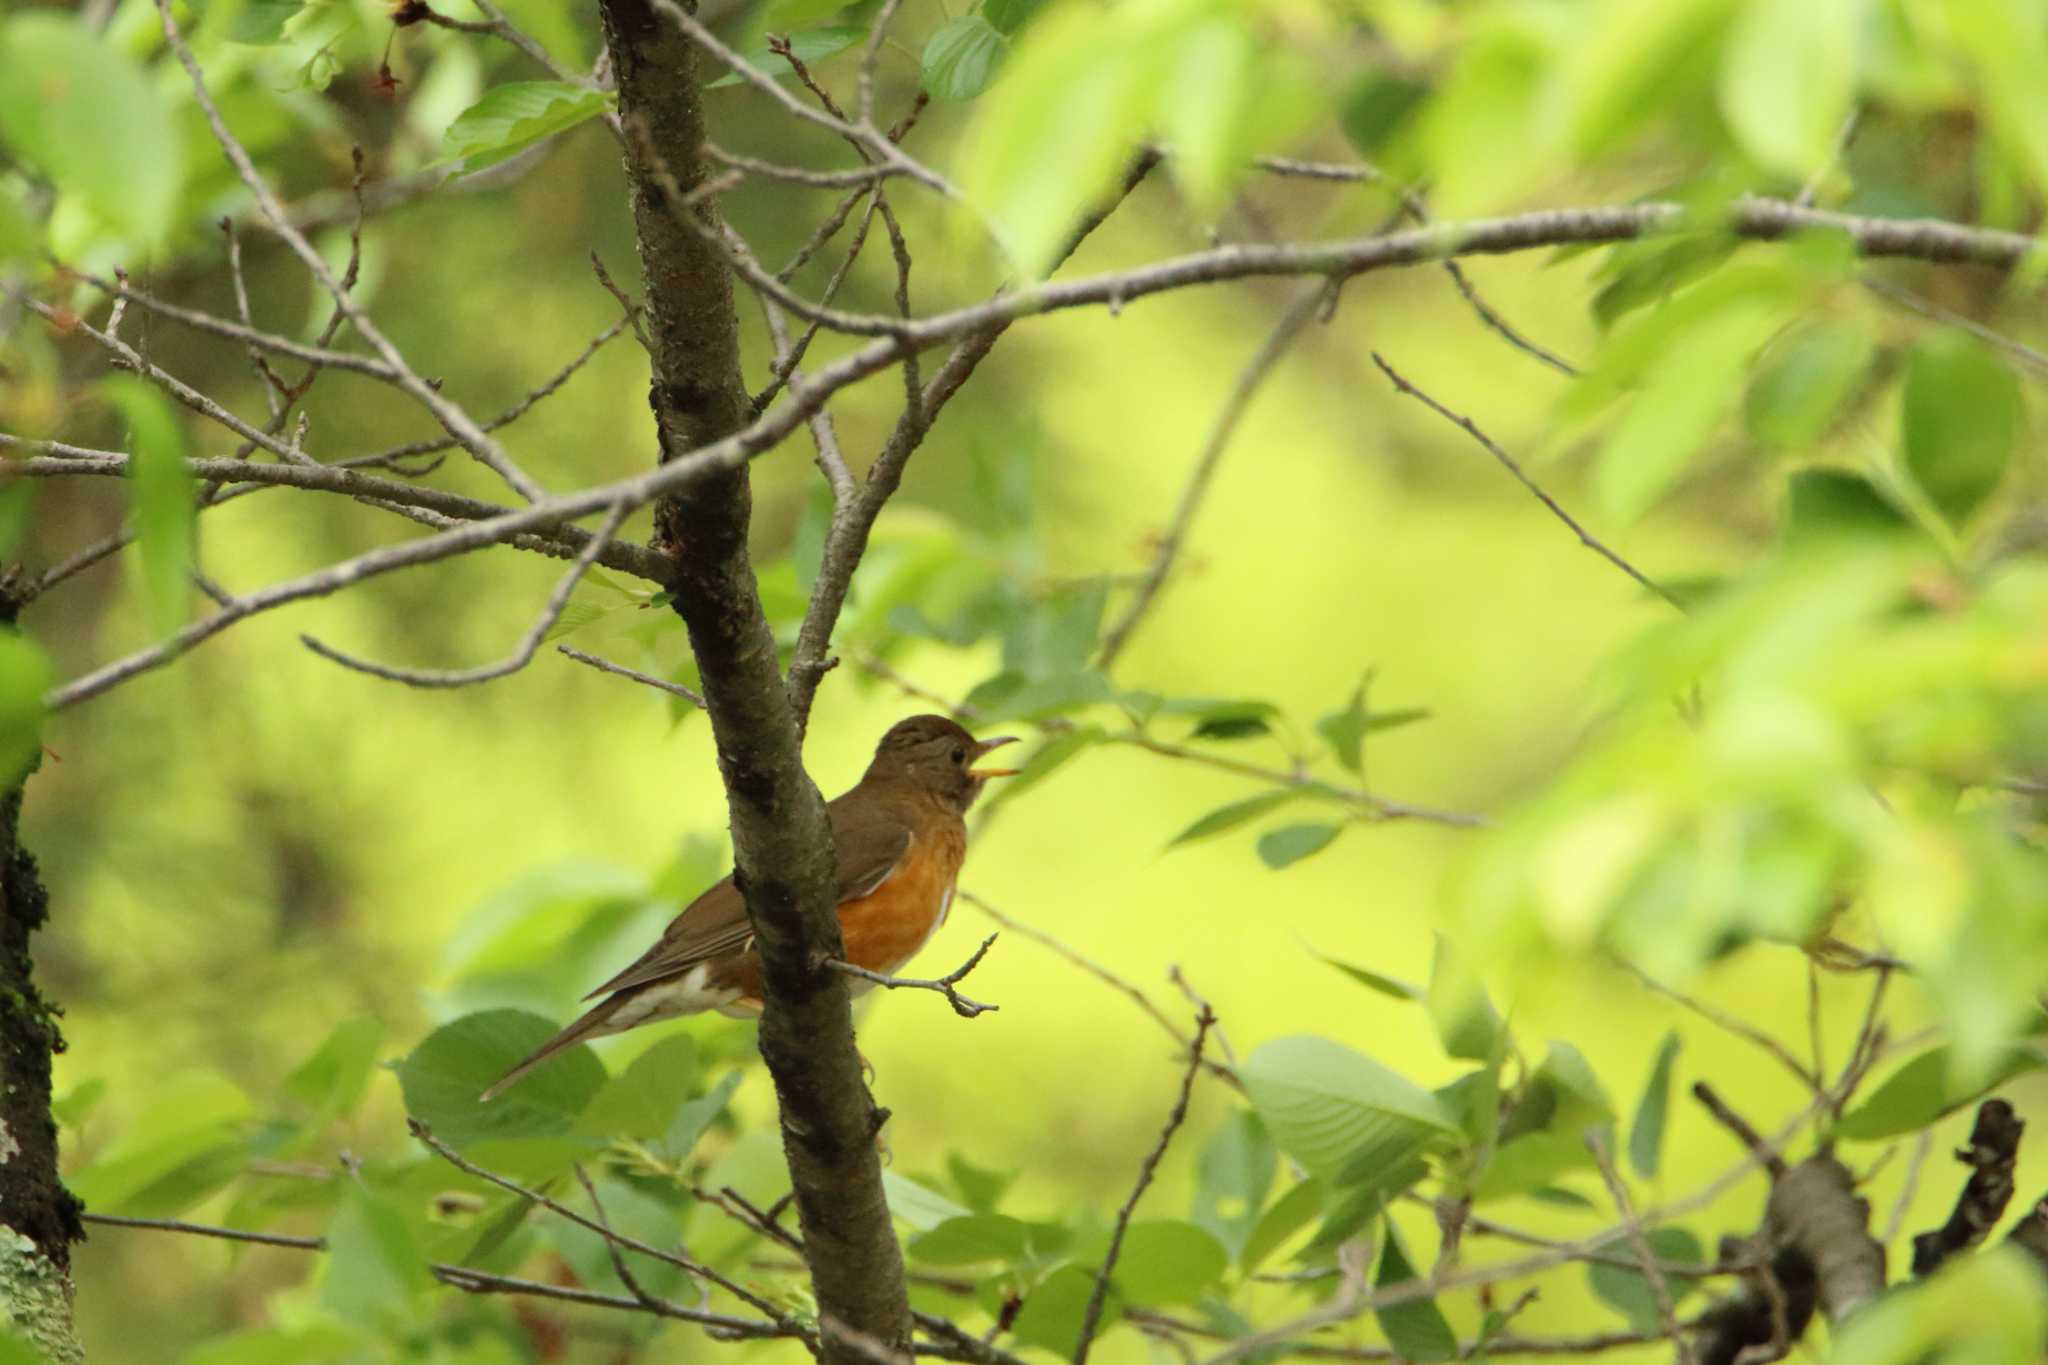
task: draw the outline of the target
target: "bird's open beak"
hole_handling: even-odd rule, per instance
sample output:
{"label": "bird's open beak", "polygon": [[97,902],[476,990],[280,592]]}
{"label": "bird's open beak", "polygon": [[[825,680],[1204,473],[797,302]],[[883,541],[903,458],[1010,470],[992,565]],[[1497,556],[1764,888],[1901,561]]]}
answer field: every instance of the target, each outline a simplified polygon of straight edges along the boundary
{"label": "bird's open beak", "polygon": [[[1002,746],[1016,742],[1018,737],[1014,736],[1000,736],[977,743],[974,752],[976,759]],[[1021,770],[1013,768],[970,768],[969,775],[977,780],[1016,775]]]}

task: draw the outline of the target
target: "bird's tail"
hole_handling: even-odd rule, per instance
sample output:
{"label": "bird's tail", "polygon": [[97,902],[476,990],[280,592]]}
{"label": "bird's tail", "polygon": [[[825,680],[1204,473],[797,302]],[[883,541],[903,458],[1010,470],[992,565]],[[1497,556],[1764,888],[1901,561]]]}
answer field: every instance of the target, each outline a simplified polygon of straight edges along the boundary
{"label": "bird's tail", "polygon": [[478,1103],[489,1103],[534,1070],[545,1064],[565,1049],[590,1038],[604,1036],[617,1030],[608,1026],[624,1000],[624,996],[614,995],[596,1005],[560,1031],[534,1052],[518,1063],[478,1095]]}

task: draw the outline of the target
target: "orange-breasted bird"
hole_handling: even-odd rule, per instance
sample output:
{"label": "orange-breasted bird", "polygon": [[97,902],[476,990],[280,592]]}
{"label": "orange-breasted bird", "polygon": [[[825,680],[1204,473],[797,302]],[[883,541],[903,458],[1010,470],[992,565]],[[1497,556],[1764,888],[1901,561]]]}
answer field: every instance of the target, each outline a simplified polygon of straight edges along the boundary
{"label": "orange-breasted bird", "polygon": [[[926,714],[900,721],[884,735],[860,783],[826,805],[836,856],[838,911],[846,962],[891,976],[917,952],[945,920],[966,851],[965,814],[988,779],[1016,771],[973,767],[978,758],[1015,738],[1006,736],[980,741],[944,716]],[[662,1020],[712,1010],[744,1018],[762,1008],[762,967],[741,893],[729,875],[687,905],[646,953],[584,998],[604,998],[481,1093],[487,1102],[569,1046]],[[850,988],[857,994],[872,984],[854,977]]]}

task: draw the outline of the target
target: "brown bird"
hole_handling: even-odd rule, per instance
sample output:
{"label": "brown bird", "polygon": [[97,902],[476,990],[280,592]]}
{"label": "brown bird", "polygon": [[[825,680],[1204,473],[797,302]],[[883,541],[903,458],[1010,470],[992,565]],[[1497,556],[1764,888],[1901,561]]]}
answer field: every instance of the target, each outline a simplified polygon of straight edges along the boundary
{"label": "brown bird", "polygon": [[[966,851],[965,814],[990,777],[1013,775],[1014,769],[975,769],[974,761],[1016,737],[1006,735],[981,742],[944,716],[926,714],[900,721],[886,733],[859,784],[826,805],[836,854],[838,910],[846,962],[885,975],[895,974],[944,922]],[[568,1046],[654,1022],[709,1010],[744,1018],[762,1008],[762,966],[741,894],[729,875],[686,906],[647,953],[585,997],[603,999],[480,1094],[486,1103]],[[850,987],[857,994],[872,984],[856,977]]]}

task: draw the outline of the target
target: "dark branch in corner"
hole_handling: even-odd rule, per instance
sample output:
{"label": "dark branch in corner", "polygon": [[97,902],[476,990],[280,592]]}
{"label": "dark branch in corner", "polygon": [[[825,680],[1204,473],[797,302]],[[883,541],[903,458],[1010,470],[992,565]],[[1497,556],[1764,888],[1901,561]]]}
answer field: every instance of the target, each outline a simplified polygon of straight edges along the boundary
{"label": "dark branch in corner", "polygon": [[2014,1193],[2017,1152],[2025,1126],[2007,1101],[1991,1098],[1980,1105],[1967,1146],[1956,1151],[1956,1159],[1972,1170],[1947,1221],[1940,1227],[1917,1235],[1913,1241],[1912,1271],[1915,1276],[1929,1276],[1949,1258],[1979,1245],[2003,1214]]}
{"label": "dark branch in corner", "polygon": [[905,978],[872,971],[837,958],[824,958],[823,965],[831,970],[889,989],[919,989],[930,990],[943,994],[956,1013],[965,1018],[974,1018],[983,1013],[997,1010],[1000,1006],[974,1001],[955,990],[956,985],[979,965],[999,935],[992,933],[980,945],[963,965],[943,977],[931,979]]}

